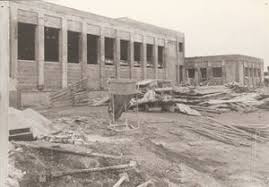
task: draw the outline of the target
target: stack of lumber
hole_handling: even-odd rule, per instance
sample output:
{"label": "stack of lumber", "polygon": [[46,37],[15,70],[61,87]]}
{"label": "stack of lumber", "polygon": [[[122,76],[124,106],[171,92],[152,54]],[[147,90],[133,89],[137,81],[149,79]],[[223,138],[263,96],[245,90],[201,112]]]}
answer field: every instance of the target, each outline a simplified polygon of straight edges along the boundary
{"label": "stack of lumber", "polygon": [[195,122],[194,126],[193,123],[183,124],[180,126],[183,128],[192,131],[196,133],[214,140],[219,141],[223,143],[232,145],[237,146],[251,146],[253,141],[261,143],[264,143],[269,141],[269,130],[268,126],[264,125],[257,126],[238,126],[231,124],[223,123],[216,120],[212,118],[206,118],[206,120],[202,119],[193,118],[189,120]]}
{"label": "stack of lumber", "polygon": [[[178,103],[182,104],[187,105],[193,109],[198,111],[202,111],[210,113],[219,113],[231,111],[244,112],[250,112],[255,111],[259,108],[269,108],[268,103],[268,93],[255,91],[251,92],[243,86],[241,86],[237,83],[231,83],[224,86],[209,86],[191,87],[193,86],[185,87],[172,87],[171,84],[160,84],[156,81],[149,80],[145,80],[137,83],[140,93],[137,98],[132,100],[130,107],[132,108],[138,105],[142,110],[149,107],[149,106],[163,108],[175,107]],[[149,93],[155,97],[148,98]]]}
{"label": "stack of lumber", "polygon": [[88,86],[88,79],[83,79],[73,84],[68,86],[68,87],[55,92],[50,95],[50,103],[52,107],[70,106],[74,106],[87,105],[89,101],[88,95],[89,91]]}

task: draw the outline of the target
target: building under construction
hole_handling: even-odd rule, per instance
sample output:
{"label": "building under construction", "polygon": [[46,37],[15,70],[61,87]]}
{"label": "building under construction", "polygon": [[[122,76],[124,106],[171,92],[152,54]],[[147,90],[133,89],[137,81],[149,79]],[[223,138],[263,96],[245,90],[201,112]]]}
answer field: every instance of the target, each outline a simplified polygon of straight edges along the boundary
{"label": "building under construction", "polygon": [[183,81],[184,43],[184,34],[180,32],[174,31],[143,23],[127,18],[122,18],[114,19],[85,12],[42,1],[18,1],[10,1],[10,30],[11,35],[10,40],[11,47],[10,55],[11,59],[10,70],[10,76],[17,81],[17,89],[22,93],[37,92],[48,92],[66,87],[67,85],[88,77],[90,82],[91,89],[96,90],[101,90],[106,88],[106,83],[109,78],[118,78],[139,80],[144,79],[165,79],[177,82]]}
{"label": "building under construction", "polygon": [[220,55],[216,56],[209,56],[195,57],[185,58],[185,65],[187,77],[189,83],[197,85],[201,84],[204,85],[221,85],[226,83],[235,82],[239,83],[239,84],[251,87],[257,87],[262,85],[263,81],[264,64],[262,59],[257,58],[248,56],[240,55]]}

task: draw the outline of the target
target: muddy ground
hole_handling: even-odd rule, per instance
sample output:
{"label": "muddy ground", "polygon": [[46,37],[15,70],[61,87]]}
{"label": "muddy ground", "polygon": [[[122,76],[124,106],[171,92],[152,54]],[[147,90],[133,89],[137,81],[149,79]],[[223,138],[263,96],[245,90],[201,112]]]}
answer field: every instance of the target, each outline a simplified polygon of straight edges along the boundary
{"label": "muddy ground", "polygon": [[[91,173],[68,176],[50,180],[46,182],[40,182],[40,173],[45,172],[56,171],[113,165],[127,163],[131,160],[137,161],[137,169],[127,171],[130,178],[130,182],[125,182],[122,187],[136,186],[150,179],[154,180],[156,186],[163,187],[169,186],[206,187],[228,186],[235,187],[250,187],[269,186],[269,144],[261,144],[253,142],[252,147],[237,147],[219,142],[180,128],[179,125],[186,123],[194,125],[206,119],[198,116],[197,117],[176,113],[160,113],[126,112],[121,118],[121,123],[127,122],[136,128],[120,131],[116,131],[106,128],[109,124],[109,120],[106,107],[76,107],[74,108],[62,108],[46,110],[40,112],[51,120],[56,120],[60,118],[69,119],[81,117],[88,120],[84,123],[77,121],[72,124],[67,124],[64,128],[73,131],[78,131],[78,136],[83,135],[83,140],[87,144],[79,145],[65,145],[79,149],[90,149],[96,152],[117,155],[124,155],[124,159],[120,160],[84,157],[52,152],[38,151],[34,149],[22,147],[16,149],[15,154],[15,166],[25,173],[25,174],[19,185],[28,187],[49,186],[57,187],[66,186],[108,186],[112,186],[119,178],[120,172],[115,172]],[[221,114],[207,114],[213,117],[224,122],[243,124],[269,124],[269,111],[265,111],[259,110],[252,113],[240,113],[236,112]]]}

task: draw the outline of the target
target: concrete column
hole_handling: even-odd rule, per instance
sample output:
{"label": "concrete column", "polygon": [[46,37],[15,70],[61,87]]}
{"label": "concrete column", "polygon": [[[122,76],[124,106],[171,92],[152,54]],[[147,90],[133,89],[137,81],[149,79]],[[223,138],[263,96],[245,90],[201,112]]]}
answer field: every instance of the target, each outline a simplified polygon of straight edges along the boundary
{"label": "concrete column", "polygon": [[158,39],[156,38],[154,38],[153,52],[154,64],[154,78],[157,79],[158,79]]}
{"label": "concrete column", "polygon": [[10,33],[9,21],[10,17],[9,10],[9,5],[10,5],[8,1],[0,1],[0,26],[1,30],[0,39],[0,186],[6,186],[5,182],[8,175],[7,165],[8,161],[8,119],[9,96],[9,88],[8,84],[9,82],[9,78],[10,48]]}
{"label": "concrete column", "polygon": [[114,57],[115,71],[116,79],[119,79],[120,77],[120,39],[118,35],[118,31],[116,29],[116,36],[114,44],[115,48],[114,46]]}
{"label": "concrete column", "polygon": [[105,56],[105,38],[103,34],[103,28],[101,28],[99,41],[98,46],[98,57],[99,69],[100,87],[102,89],[104,89],[105,85]]}
{"label": "concrete column", "polygon": [[142,79],[147,79],[147,49],[146,38],[147,37],[143,36],[142,49],[142,67],[141,65],[142,69]]}
{"label": "concrete column", "polygon": [[36,35],[35,39],[36,43],[36,59],[38,67],[38,84],[37,86],[39,90],[43,90],[44,88],[44,62],[45,64],[44,56],[44,52],[45,48],[44,43],[44,14],[42,13],[38,13],[38,23],[36,31]]}
{"label": "concrete column", "polygon": [[18,67],[17,69],[18,55],[18,22],[17,13],[17,9],[16,5],[12,5],[10,8],[10,57],[11,63],[10,76],[14,79],[18,78],[17,77]]}
{"label": "concrete column", "polygon": [[226,64],[224,60],[222,62],[222,84],[226,83],[227,82],[226,71]]}
{"label": "concrete column", "polygon": [[130,33],[130,39],[129,46],[130,44],[129,49],[129,64],[130,62],[129,66],[130,70],[129,73],[129,78],[131,79],[133,78],[133,74],[134,58],[134,42],[133,35],[134,34]]}
{"label": "concrete column", "polygon": [[240,85],[244,85],[244,75],[245,77],[244,72],[244,66],[243,62],[239,62],[238,65],[238,71],[239,83]]}
{"label": "concrete column", "polygon": [[87,22],[83,21],[82,25],[81,42],[81,66],[82,78],[87,78],[87,70],[86,72],[87,66]]}
{"label": "concrete column", "polygon": [[168,79],[168,67],[167,69],[168,63],[168,42],[169,41],[165,40],[164,45],[164,78],[167,79]]}
{"label": "concrete column", "polygon": [[64,18],[62,18],[62,24],[60,34],[60,40],[59,44],[60,50],[60,61],[62,65],[62,88],[66,88],[68,83],[67,77],[68,65],[67,63],[68,59],[68,31],[67,20]]}

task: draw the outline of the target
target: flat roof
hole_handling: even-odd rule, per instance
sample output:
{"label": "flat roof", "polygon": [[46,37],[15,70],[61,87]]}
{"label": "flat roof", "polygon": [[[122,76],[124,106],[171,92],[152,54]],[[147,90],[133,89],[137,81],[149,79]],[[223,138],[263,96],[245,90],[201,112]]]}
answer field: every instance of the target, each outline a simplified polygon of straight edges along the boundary
{"label": "flat roof", "polygon": [[133,29],[137,29],[146,31],[167,36],[180,37],[184,37],[184,33],[182,32],[177,31],[161,27],[146,23],[140,22],[129,18],[123,17],[125,18],[112,18],[104,16],[99,15],[85,11],[76,9],[69,7],[49,2],[45,1],[46,0],[33,1],[29,1],[13,0],[12,2],[18,3],[19,4],[23,4],[32,7],[36,7],[44,9],[50,11],[59,12],[63,14],[68,14],[89,19],[93,19],[100,22],[105,22],[110,24],[113,26],[121,26],[132,27]]}
{"label": "flat roof", "polygon": [[251,56],[239,54],[224,54],[222,55],[216,55],[202,56],[186,57],[185,58],[185,59],[187,62],[193,60],[198,60],[195,62],[203,62],[202,60],[206,61],[206,60],[210,61],[211,60],[215,61],[226,60],[244,60],[249,61],[247,60],[263,62],[263,59]]}

